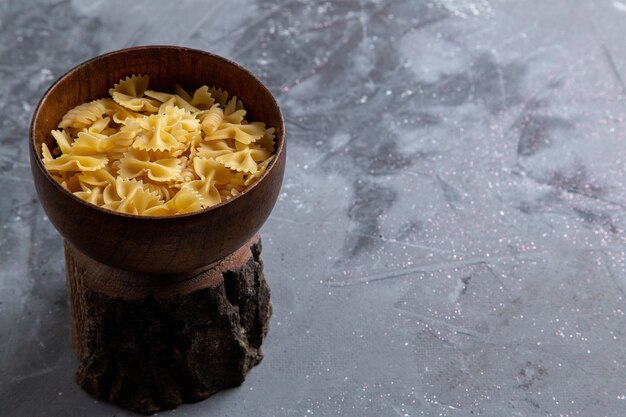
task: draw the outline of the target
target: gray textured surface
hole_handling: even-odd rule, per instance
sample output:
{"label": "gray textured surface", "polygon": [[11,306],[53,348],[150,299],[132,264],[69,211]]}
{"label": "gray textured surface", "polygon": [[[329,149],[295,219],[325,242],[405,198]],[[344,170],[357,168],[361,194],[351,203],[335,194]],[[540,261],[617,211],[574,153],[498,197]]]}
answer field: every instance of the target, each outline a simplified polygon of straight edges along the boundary
{"label": "gray textured surface", "polygon": [[266,358],[241,387],[171,413],[177,416],[333,416],[623,416],[626,408],[626,261],[625,246],[626,207],[624,135],[626,124],[626,2],[619,0],[477,0],[290,2],[239,0],[231,2],[165,1],[109,2],[0,1],[0,373],[0,416],[127,416],[123,410],[91,400],[71,380],[76,363],[70,349],[61,239],[47,221],[34,195],[26,152],[26,128],[36,101],[54,78],[76,64],[99,53],[136,44],[168,43],[197,47],[230,57],[257,73],[275,93],[286,115],[289,143],[288,167],[281,199],[263,230],[267,279],[272,287],[275,311],[265,348]]}

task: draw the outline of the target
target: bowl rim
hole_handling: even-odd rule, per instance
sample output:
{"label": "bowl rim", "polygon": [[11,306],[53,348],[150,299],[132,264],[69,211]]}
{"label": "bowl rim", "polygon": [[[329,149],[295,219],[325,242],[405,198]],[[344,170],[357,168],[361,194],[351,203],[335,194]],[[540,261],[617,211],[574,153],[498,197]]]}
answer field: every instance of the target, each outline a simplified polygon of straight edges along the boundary
{"label": "bowl rim", "polygon": [[[198,49],[172,45],[142,45],[119,49],[104,53],[82,62],[76,65],[57,78],[47,89],[38,101],[29,125],[29,147],[31,151],[32,158],[40,171],[44,173],[45,178],[59,190],[86,207],[107,214],[121,217],[151,221],[161,221],[179,219],[205,214],[233,202],[254,189],[270,172],[285,151],[285,141],[286,135],[284,117],[275,97],[263,82],[253,73],[241,65],[229,59],[213,53]],[[278,111],[280,129],[282,136],[280,142],[274,151],[274,157],[262,175],[240,193],[230,199],[200,210],[187,213],[162,216],[150,216],[130,214],[114,211],[88,202],[78,197],[64,188],[56,181],[45,167],[37,151],[34,136],[34,125],[44,102],[59,83],[74,73],[98,60],[115,55],[130,53],[141,50],[151,50],[167,49],[202,54],[224,62],[247,74],[265,91]]]}

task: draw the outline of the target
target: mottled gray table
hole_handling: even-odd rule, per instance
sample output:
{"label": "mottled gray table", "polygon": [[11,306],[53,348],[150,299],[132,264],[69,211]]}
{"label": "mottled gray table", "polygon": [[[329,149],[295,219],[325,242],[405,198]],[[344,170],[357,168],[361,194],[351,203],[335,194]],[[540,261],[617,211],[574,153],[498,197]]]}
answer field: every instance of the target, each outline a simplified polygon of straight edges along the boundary
{"label": "mottled gray table", "polygon": [[276,95],[286,116],[289,145],[288,166],[281,198],[262,231],[267,277],[273,291],[274,314],[265,347],[266,358],[241,387],[161,415],[198,416],[610,416],[626,416],[626,188],[626,0],[437,0],[308,2],[304,1],[54,1],[0,1],[0,416],[129,416],[125,411],[89,398],[72,381],[76,361],[70,348],[62,243],[38,204],[30,177],[27,149],[27,126],[37,100],[55,78],[83,60],[107,51],[137,44],[177,44],[208,50],[236,60],[259,75]]}

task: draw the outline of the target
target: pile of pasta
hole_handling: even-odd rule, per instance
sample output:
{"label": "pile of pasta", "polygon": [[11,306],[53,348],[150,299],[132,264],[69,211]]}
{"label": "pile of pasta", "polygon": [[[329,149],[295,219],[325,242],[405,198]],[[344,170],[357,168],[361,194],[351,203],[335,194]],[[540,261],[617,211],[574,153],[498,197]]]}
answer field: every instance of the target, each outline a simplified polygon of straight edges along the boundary
{"label": "pile of pasta", "polygon": [[109,92],[112,98],[104,98],[80,105],[69,111],[51,133],[58,145],[51,151],[45,143],[41,146],[43,164],[55,179],[67,190],[87,202],[112,210],[134,215],[161,216],[189,213],[218,204],[235,196],[263,175],[273,157],[275,130],[260,122],[248,122],[242,101],[220,89],[202,86],[190,94],[177,84],[173,94],[148,90],[149,77],[145,75],[134,75],[121,80]]}

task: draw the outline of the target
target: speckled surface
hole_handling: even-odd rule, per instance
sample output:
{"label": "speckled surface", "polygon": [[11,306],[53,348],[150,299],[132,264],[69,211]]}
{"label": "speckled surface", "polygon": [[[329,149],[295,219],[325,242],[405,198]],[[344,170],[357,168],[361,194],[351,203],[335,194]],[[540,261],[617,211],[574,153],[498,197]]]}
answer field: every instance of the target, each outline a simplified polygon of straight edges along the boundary
{"label": "speckled surface", "polygon": [[239,0],[228,2],[170,1],[46,1],[0,2],[0,319],[0,414],[4,416],[129,416],[127,412],[89,398],[72,381],[76,362],[70,348],[62,243],[36,200],[27,159],[27,126],[36,101],[54,79],[79,62],[107,51],[137,44],[177,44],[208,50],[235,60],[259,75],[276,95],[286,117],[289,144],[288,165],[281,199],[262,231],[267,279],[273,291],[274,315],[264,349],[267,357],[240,388],[223,392],[206,401],[159,415],[220,416],[623,416],[626,409],[626,234],[625,144],[626,110],[626,2],[619,0],[476,0],[292,2]]}

